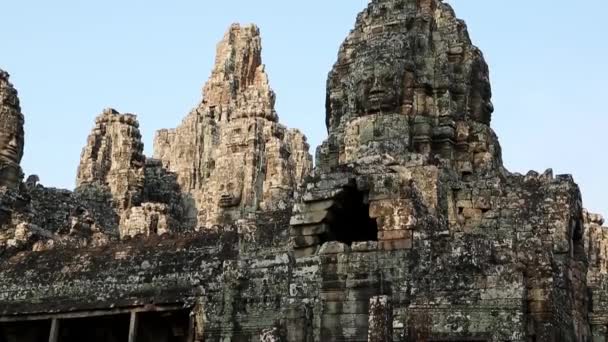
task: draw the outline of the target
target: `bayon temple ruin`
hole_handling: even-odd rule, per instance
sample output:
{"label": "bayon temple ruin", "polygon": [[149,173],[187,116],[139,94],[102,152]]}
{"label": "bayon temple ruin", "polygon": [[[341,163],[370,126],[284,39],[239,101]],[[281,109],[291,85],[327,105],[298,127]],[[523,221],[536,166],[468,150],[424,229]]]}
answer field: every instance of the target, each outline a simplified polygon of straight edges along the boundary
{"label": "bayon temple ruin", "polygon": [[551,170],[523,175],[509,172],[502,164],[500,143],[490,125],[493,111],[488,67],[480,50],[471,43],[465,23],[442,0],[372,0],[357,18],[355,26],[339,49],[338,59],[328,76],[326,98],[327,139],[317,148],[314,166],[305,135],[280,124],[273,91],[261,60],[261,38],[257,26],[232,25],[218,46],[216,61],[199,105],[186,115],[179,127],[156,132],[153,157],[145,156],[137,116],[106,108],[97,118],[82,153],[74,191],[43,187],[38,176],[24,177],[20,165],[24,144],[24,116],[8,73],[0,70],[0,342],[161,342],[346,341],[369,342],[516,341],[608,341],[608,231],[601,216],[585,211],[578,186],[570,175],[554,175]]}

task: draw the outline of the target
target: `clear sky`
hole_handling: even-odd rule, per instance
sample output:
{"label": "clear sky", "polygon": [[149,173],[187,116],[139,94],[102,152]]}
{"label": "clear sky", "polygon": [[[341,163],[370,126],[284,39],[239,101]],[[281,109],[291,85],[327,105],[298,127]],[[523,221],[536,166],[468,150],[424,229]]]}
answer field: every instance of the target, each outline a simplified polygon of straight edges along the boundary
{"label": "clear sky", "polygon": [[[153,136],[156,129],[175,127],[201,97],[201,89],[212,68],[216,45],[231,22],[256,23],[262,29],[263,55],[272,86],[277,94],[277,109],[282,122],[305,131],[313,148],[325,137],[324,116],[325,85],[327,73],[335,61],[339,45],[353,26],[356,14],[367,5],[368,0],[226,0],[214,1],[192,0],[110,0],[96,1],[74,0],[3,0],[0,4],[2,23],[0,67],[8,71],[19,92],[26,119],[26,150],[22,165],[26,174],[37,173],[45,186],[73,188],[79,157],[95,118],[106,106],[138,115],[147,155],[151,155]],[[572,173],[582,189],[585,207],[608,215],[607,109],[608,85],[608,27],[604,16],[608,11],[608,0],[590,0],[582,2],[546,0],[450,0],[459,17],[466,20],[474,43],[482,49],[490,66],[495,109],[493,124],[502,144],[505,164],[511,171],[524,173],[531,168],[541,172],[550,167],[557,173]]]}

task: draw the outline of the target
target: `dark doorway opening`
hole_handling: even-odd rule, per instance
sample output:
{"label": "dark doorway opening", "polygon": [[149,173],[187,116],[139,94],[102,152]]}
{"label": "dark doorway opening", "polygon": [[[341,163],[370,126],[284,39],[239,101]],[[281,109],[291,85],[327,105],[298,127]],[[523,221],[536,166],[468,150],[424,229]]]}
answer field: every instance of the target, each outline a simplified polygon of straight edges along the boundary
{"label": "dark doorway opening", "polygon": [[5,323],[0,323],[0,342],[48,342],[51,323],[50,319],[42,321],[29,321]]}
{"label": "dark doorway opening", "polygon": [[59,332],[59,341],[64,342],[127,342],[128,338],[130,317],[128,314],[120,314],[122,315],[104,316],[61,320]]}
{"label": "dark doorway opening", "polygon": [[369,212],[369,203],[368,194],[357,189],[355,185],[345,187],[335,200],[335,204],[329,209],[330,213],[328,221],[326,222],[329,226],[329,233],[323,237],[323,242],[332,241],[338,241],[349,245],[354,242],[367,241],[378,241],[378,228],[376,220],[370,217]]}
{"label": "dark doorway opening", "polygon": [[187,342],[191,332],[189,331],[190,323],[189,311],[172,311],[170,312],[145,312],[139,314],[139,321],[137,335],[137,342]]}

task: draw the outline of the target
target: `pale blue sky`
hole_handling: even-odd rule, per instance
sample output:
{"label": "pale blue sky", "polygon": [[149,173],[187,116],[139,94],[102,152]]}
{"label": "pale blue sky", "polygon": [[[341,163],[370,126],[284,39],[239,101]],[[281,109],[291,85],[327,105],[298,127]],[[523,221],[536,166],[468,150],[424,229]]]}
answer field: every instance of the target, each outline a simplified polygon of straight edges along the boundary
{"label": "pale blue sky", "polygon": [[[272,86],[277,94],[277,109],[282,122],[305,131],[313,148],[325,137],[324,110],[326,76],[335,60],[339,45],[352,27],[357,13],[367,5],[367,0],[314,0],[298,1],[276,0],[229,0],[213,1],[191,0],[105,0],[101,1],[69,0],[1,0],[2,32],[0,66],[12,74],[11,80],[19,90],[26,121],[26,153],[22,163],[26,174],[37,173],[46,186],[73,188],[79,156],[95,117],[106,107],[138,114],[147,154],[151,155],[153,135],[156,129],[175,127],[200,99],[202,86],[210,74],[217,43],[231,22],[256,23],[261,27],[264,49],[263,56]],[[590,0],[582,2],[546,0],[450,0],[459,16],[467,21],[472,38],[483,51],[490,66],[495,109],[493,124],[502,144],[505,163],[510,170],[524,173],[531,168],[540,171],[552,166],[556,173],[573,173],[583,192],[585,206],[608,215],[608,184],[606,147],[608,79],[608,31],[605,16],[608,11],[608,0]]]}

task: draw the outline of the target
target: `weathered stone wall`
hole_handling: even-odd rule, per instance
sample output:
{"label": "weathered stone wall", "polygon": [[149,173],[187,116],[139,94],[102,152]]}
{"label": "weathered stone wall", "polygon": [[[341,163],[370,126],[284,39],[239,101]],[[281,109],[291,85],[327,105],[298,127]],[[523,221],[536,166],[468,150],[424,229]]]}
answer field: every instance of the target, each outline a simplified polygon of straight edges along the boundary
{"label": "weathered stone wall", "polygon": [[0,254],[10,255],[23,250],[41,251],[56,248],[77,248],[94,247],[106,244],[118,237],[117,224],[117,217],[111,207],[111,197],[105,191],[92,188],[85,194],[75,194],[70,191],[43,187],[39,185],[17,194],[3,193],[2,197],[13,202],[6,212],[8,217],[7,221],[0,226]]}

